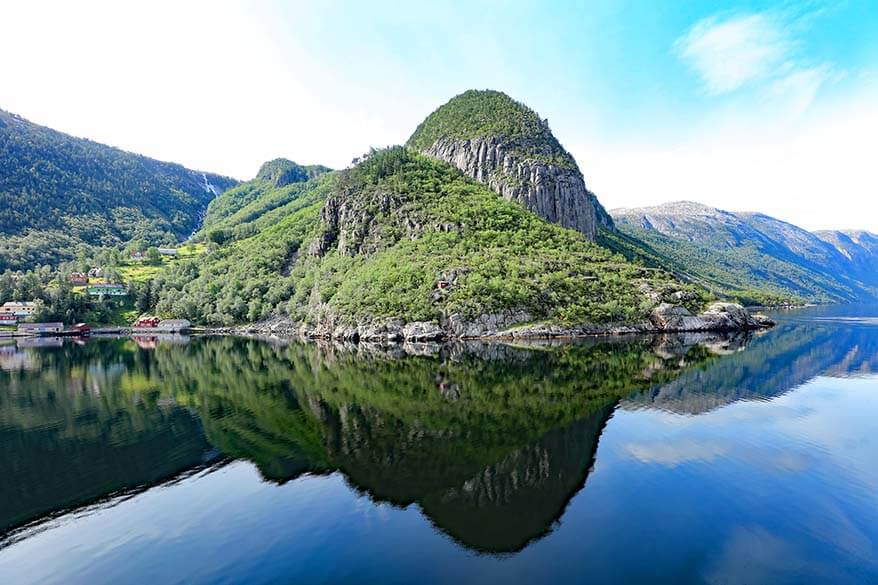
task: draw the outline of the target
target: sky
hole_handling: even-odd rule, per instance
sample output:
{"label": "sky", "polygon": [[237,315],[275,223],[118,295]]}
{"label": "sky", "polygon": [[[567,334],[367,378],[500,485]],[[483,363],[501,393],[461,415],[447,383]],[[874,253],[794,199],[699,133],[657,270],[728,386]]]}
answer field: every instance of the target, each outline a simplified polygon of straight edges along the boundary
{"label": "sky", "polygon": [[878,0],[809,0],[800,2],[619,0],[614,2],[478,0],[437,2],[341,1],[297,2],[248,1],[52,2],[5,2],[0,9],[0,107],[43,125],[156,158],[243,179],[253,178],[262,162],[278,157],[341,168],[369,148],[403,143],[426,115],[456,94],[471,88],[501,90],[538,111],[578,162],[588,186],[608,208],[652,205],[689,199],[729,210],[760,211],[810,229],[878,228]]}

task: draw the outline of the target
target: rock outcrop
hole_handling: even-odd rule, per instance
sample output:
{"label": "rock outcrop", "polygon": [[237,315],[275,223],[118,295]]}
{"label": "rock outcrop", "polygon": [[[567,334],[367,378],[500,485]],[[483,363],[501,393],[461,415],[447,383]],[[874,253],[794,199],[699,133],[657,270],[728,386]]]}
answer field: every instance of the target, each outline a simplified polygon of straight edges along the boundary
{"label": "rock outcrop", "polygon": [[[511,311],[499,314],[487,314],[468,320],[455,313],[438,321],[419,321],[407,322],[399,317],[352,325],[336,325],[330,322],[311,325],[298,324],[283,318],[274,318],[239,329],[238,333],[297,337],[305,339],[319,339],[352,342],[395,343],[402,342],[429,342],[465,339],[546,339],[571,338],[601,335],[617,335],[663,333],[750,331],[772,327],[775,323],[767,317],[749,312],[737,303],[715,302],[703,312],[696,315],[680,306],[663,303],[654,309],[647,320],[637,323],[562,325],[549,322],[532,322],[528,313]],[[222,329],[214,332],[229,333],[237,331]]]}
{"label": "rock outcrop", "polygon": [[773,321],[761,315],[752,315],[740,305],[733,303],[717,302],[710,305],[706,311],[697,315],[692,315],[685,307],[672,305],[664,303],[655,308],[650,315],[650,321],[658,330],[667,331],[741,331],[758,329],[773,326]]}
{"label": "rock outcrop", "polygon": [[[462,140],[439,139],[427,150],[425,154],[452,164],[469,176],[483,183],[507,200],[518,203],[530,211],[549,221],[579,231],[593,241],[596,237],[598,221],[597,210],[598,205],[595,196],[586,189],[582,175],[576,166],[561,166],[546,162],[537,156],[529,156],[518,140],[508,140],[498,137],[482,137]],[[546,159],[554,154],[546,147]]]}

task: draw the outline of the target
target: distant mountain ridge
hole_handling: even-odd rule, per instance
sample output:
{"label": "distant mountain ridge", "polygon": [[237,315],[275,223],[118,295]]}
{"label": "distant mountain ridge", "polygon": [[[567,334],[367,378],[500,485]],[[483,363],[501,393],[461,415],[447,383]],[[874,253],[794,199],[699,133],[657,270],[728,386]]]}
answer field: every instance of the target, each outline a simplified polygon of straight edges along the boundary
{"label": "distant mountain ridge", "polygon": [[610,210],[611,215],[622,232],[643,242],[692,278],[719,293],[732,296],[758,296],[760,291],[769,295],[816,302],[851,301],[875,298],[877,281],[874,271],[878,263],[878,237],[867,232],[811,232],[761,213],[727,211],[694,202],[680,201],[649,207]]}
{"label": "distant mountain ridge", "polygon": [[155,245],[188,237],[199,225],[200,219],[211,199],[237,183],[233,178],[191,170],[178,164],[163,162],[53,130],[30,122],[19,116],[0,110],[0,261],[0,270],[30,268],[72,259],[80,246],[114,246],[138,239]]}

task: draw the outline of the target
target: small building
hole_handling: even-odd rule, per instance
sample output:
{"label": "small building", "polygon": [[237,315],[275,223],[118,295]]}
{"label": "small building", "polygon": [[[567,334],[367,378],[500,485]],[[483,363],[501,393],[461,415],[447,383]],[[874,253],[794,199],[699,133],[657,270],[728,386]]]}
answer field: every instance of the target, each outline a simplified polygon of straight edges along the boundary
{"label": "small building", "polygon": [[124,296],[128,295],[128,291],[124,284],[95,284],[93,285],[89,285],[87,291],[89,296]]}
{"label": "small building", "polygon": [[91,327],[86,323],[78,323],[71,326],[68,330],[69,332],[80,335],[88,335],[91,331]]}
{"label": "small building", "polygon": [[36,305],[34,302],[20,301],[9,301],[0,306],[0,314],[12,314],[20,317],[31,316],[36,312]]}
{"label": "small building", "polygon": [[158,252],[162,255],[169,256],[177,256],[178,252],[178,250],[174,248],[157,248]]}
{"label": "small building", "polygon": [[133,328],[156,328],[161,320],[157,317],[142,317],[133,324]]}
{"label": "small building", "polygon": [[94,268],[90,268],[87,274],[88,279],[89,278],[99,278],[103,276],[103,272],[102,268],[96,267],[92,267]]}
{"label": "small building", "polygon": [[12,313],[2,313],[0,316],[0,326],[15,326],[18,322],[18,316]]}
{"label": "small building", "polygon": [[77,286],[83,286],[88,284],[88,277],[85,273],[79,272],[73,272],[68,275],[68,280],[72,285]]}
{"label": "small building", "polygon": [[60,333],[63,331],[64,327],[63,323],[59,322],[48,322],[44,323],[20,323],[18,326],[18,331],[23,333],[38,334],[45,334]]}
{"label": "small building", "polygon": [[191,328],[191,324],[188,320],[182,319],[167,319],[159,322],[157,328],[159,330],[167,332],[182,332],[187,331]]}
{"label": "small building", "polygon": [[145,252],[141,251],[132,251],[129,256],[130,260],[135,261],[143,261],[146,257],[146,256]]}

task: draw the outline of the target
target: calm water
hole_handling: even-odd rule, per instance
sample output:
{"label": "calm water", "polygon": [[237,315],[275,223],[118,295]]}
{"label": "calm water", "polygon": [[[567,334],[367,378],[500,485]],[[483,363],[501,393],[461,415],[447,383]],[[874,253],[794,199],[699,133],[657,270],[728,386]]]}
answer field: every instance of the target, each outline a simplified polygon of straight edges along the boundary
{"label": "calm water", "polygon": [[684,336],[528,346],[474,344],[388,348],[284,344],[227,338],[60,341],[0,345],[0,583],[496,583],[537,582],[630,583],[877,583],[878,574],[878,307],[811,309],[779,316],[780,326],[762,335]]}

